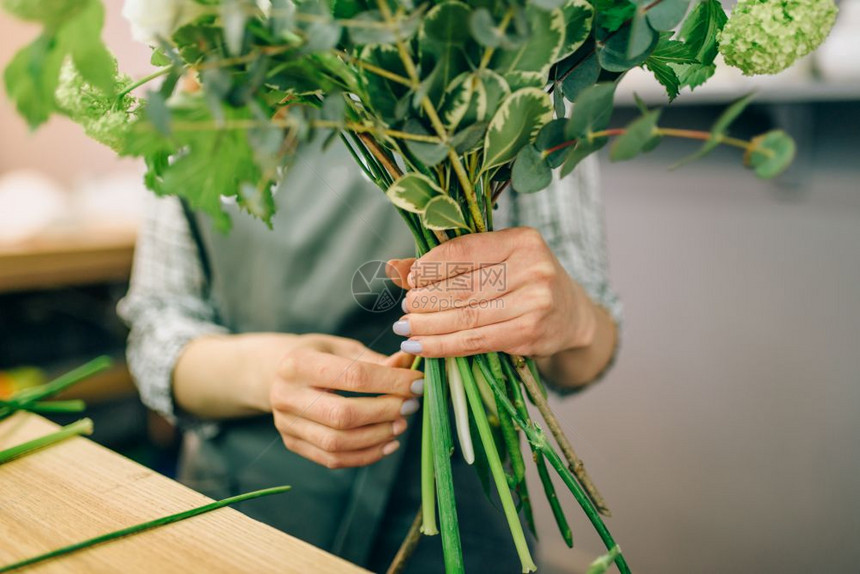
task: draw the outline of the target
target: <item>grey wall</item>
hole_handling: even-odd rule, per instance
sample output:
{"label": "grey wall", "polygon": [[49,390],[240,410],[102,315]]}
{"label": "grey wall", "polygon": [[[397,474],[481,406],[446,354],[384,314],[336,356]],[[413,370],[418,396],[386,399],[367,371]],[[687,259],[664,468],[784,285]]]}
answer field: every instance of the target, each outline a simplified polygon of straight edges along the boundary
{"label": "grey wall", "polygon": [[[732,151],[671,174],[664,167],[686,148],[673,146],[652,158],[619,165],[604,164],[604,183],[613,277],[626,305],[621,360],[606,380],[581,396],[555,403],[567,429],[615,513],[609,524],[636,572],[650,574],[691,573],[799,573],[860,571],[860,365],[860,140],[857,107],[824,107],[815,112],[816,137],[801,142],[809,178],[796,190],[781,191],[750,176]],[[544,556],[554,572],[578,572],[602,547],[572,503],[578,550],[571,553],[560,541],[545,506],[540,519]]]}

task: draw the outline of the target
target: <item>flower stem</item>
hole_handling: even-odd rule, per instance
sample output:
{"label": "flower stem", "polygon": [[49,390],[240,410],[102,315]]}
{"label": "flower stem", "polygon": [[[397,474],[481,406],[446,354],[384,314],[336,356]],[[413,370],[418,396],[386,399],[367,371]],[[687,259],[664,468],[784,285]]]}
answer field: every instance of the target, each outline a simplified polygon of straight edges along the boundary
{"label": "flower stem", "polygon": [[92,419],[85,418],[65,426],[54,432],[7,449],[0,452],[0,465],[4,464],[27,455],[38,450],[42,449],[74,436],[91,434],[93,429]]}
{"label": "flower stem", "polygon": [[158,527],[177,522],[234,504],[262,497],[283,493],[290,489],[290,486],[279,486],[247,493],[217,501],[189,510],[167,516],[102,535],[5,566],[0,567],[0,573],[4,573],[48,560],[123,537],[135,534]]}
{"label": "flower stem", "polygon": [[489,465],[521,563],[523,573],[537,571],[529,550],[518,514],[507,483],[501,461],[478,389],[467,360],[459,356],[456,361],[462,377],[465,390],[480,438],[483,444]]}
{"label": "flower stem", "polygon": [[537,408],[568,462],[570,469],[577,478],[600,513],[608,516],[612,516],[602,496],[586,470],[583,462],[577,455],[570,442],[565,435],[558,420],[550,408],[547,399],[543,395],[524,358],[520,356],[512,355],[509,356],[533,403]]}
{"label": "flower stem", "polygon": [[168,74],[173,68],[173,66],[166,66],[151,73],[130,84],[116,95],[116,100],[119,100],[136,89],[158,78]]}
{"label": "flower stem", "polygon": [[453,449],[451,438],[446,397],[444,390],[442,359],[426,359],[425,384],[425,405],[429,404],[432,437],[434,466],[441,533],[446,574],[461,574],[465,572],[459,529],[450,457]]}
{"label": "flower stem", "polygon": [[390,565],[385,574],[400,574],[404,569],[414,551],[421,539],[422,531],[423,506],[419,508],[415,518],[407,534]]}
{"label": "flower stem", "polygon": [[422,411],[422,433],[421,456],[421,484],[422,506],[422,533],[426,535],[434,535],[439,534],[436,518],[435,474],[434,473],[432,431],[429,406],[426,400]]}

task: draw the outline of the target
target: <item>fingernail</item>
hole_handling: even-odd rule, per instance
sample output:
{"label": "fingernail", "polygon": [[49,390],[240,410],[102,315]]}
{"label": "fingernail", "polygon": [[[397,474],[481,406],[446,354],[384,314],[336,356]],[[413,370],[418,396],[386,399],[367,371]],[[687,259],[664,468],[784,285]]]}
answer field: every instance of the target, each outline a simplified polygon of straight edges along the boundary
{"label": "fingernail", "polygon": [[404,297],[401,304],[402,309],[404,313],[408,313],[408,304],[407,299],[408,298]]}
{"label": "fingernail", "polygon": [[400,413],[405,416],[411,415],[415,413],[419,408],[419,402],[415,399],[408,399],[401,405]]}
{"label": "fingernail", "polygon": [[410,328],[408,320],[397,320],[393,325],[393,332],[398,335],[406,337],[410,336]]}
{"label": "fingernail", "polygon": [[392,423],[392,428],[394,436],[397,436],[401,434],[405,431],[407,427],[407,423],[405,419],[398,419]]}
{"label": "fingernail", "polygon": [[382,452],[384,456],[388,456],[394,452],[398,449],[400,445],[399,441],[393,441],[388,443],[383,447]]}
{"label": "fingernail", "polygon": [[411,383],[410,389],[413,394],[421,396],[424,392],[424,380],[425,379],[421,378],[416,380]]}
{"label": "fingernail", "polygon": [[414,355],[422,353],[422,346],[420,341],[410,339],[402,342],[400,347],[402,351]]}

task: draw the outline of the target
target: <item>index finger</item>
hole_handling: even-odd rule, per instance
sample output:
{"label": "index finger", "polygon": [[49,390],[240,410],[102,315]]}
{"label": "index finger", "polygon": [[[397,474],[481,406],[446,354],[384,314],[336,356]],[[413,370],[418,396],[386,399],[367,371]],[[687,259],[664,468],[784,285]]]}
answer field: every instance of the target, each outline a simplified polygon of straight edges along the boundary
{"label": "index finger", "polygon": [[423,287],[453,277],[467,273],[471,273],[480,268],[501,263],[507,260],[514,248],[513,239],[507,231],[504,231],[465,235],[446,242],[432,249],[414,262],[407,276],[407,283],[410,288]]}
{"label": "index finger", "polygon": [[420,395],[424,384],[415,382],[422,379],[422,373],[418,371],[357,360],[351,360],[341,357],[313,351],[307,351],[296,357],[289,360],[285,368],[292,371],[288,377],[296,377],[308,385],[316,388],[374,394],[385,394],[412,397]]}

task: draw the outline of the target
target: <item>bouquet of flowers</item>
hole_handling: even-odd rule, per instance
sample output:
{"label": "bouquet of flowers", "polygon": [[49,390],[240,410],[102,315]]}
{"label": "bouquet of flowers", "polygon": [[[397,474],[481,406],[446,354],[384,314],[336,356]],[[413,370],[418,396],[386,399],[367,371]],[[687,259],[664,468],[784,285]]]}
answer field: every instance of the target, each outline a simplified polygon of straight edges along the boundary
{"label": "bouquet of flowers", "polygon": [[[124,11],[138,40],[150,43],[156,72],[136,82],[122,74],[100,38],[104,12],[100,0],[3,0],[3,7],[18,18],[42,24],[41,35],[16,55],[5,71],[6,87],[19,111],[34,128],[56,113],[80,123],[90,136],[122,154],[145,158],[147,186],[156,193],[181,196],[194,208],[208,213],[220,229],[230,229],[220,198],[229,196],[268,225],[274,212],[273,190],[299,148],[318,138],[347,145],[360,169],[385,193],[411,230],[419,255],[456,236],[493,230],[493,205],[503,192],[536,192],[609,143],[611,160],[626,160],[653,149],[665,136],[700,140],[699,149],[683,162],[703,156],[721,144],[741,148],[745,165],[764,178],[777,176],[792,160],[795,148],[790,136],[776,129],[747,141],[730,137],[727,130],[751,98],[740,98],[707,131],[661,128],[659,112],[640,103],[641,115],[626,127],[610,127],[616,85],[629,69],[643,67],[652,72],[671,98],[705,83],[714,72],[717,54],[749,74],[777,72],[819,45],[836,19],[833,0],[742,0],[729,20],[718,0],[145,0],[126,0]],[[475,356],[426,360],[422,455],[422,534],[441,534],[447,573],[464,571],[450,461],[456,434],[460,455],[493,480],[524,572],[535,570],[519,517],[534,528],[519,436],[523,432],[563,538],[572,546],[571,532],[549,474],[551,466],[574,496],[610,552],[593,566],[596,573],[615,563],[624,574],[630,569],[603,521],[607,506],[550,410],[535,365],[528,357],[492,352]],[[160,81],[139,100],[132,92],[155,79]],[[544,426],[530,416],[525,400],[535,404]]]}

